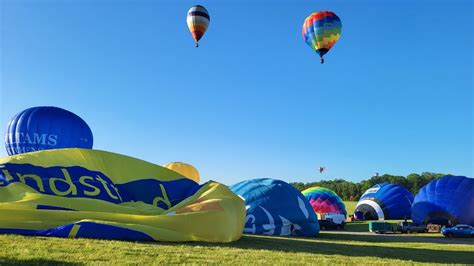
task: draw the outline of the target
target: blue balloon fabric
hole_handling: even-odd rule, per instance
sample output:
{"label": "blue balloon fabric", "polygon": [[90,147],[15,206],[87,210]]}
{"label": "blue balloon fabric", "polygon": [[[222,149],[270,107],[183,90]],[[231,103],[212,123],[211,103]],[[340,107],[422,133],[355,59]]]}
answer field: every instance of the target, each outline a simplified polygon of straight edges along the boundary
{"label": "blue balloon fabric", "polygon": [[246,220],[244,233],[272,235],[293,235],[310,237],[315,236],[319,233],[319,223],[311,205],[307,199],[295,188],[284,181],[267,178],[262,178],[243,181],[231,186],[230,189],[245,200],[246,210]]}
{"label": "blue balloon fabric", "polygon": [[416,223],[423,224],[431,223],[445,225],[468,224],[474,227],[474,178],[462,176],[445,176],[441,178],[433,180],[422,188],[416,196],[412,208],[412,218]]}
{"label": "blue balloon fabric", "polygon": [[91,130],[84,120],[72,112],[56,107],[44,106],[27,109],[15,115],[8,123],[5,136],[5,144],[8,155],[12,155],[35,151],[44,150],[66,148],[80,148],[91,149],[93,145],[93,136]]}
{"label": "blue balloon fabric", "polygon": [[413,194],[401,185],[396,184],[382,183],[383,184],[378,184],[367,190],[361,197],[355,209],[355,212],[362,212],[365,220],[380,220],[403,219],[407,219],[411,217],[411,208],[414,198]]}

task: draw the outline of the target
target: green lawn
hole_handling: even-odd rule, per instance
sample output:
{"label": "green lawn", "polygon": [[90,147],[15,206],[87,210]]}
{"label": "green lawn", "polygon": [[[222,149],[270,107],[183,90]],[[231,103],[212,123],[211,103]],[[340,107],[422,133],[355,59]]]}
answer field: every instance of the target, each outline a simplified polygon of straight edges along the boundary
{"label": "green lawn", "polygon": [[[352,235],[330,234],[322,232],[317,238],[274,237],[245,235],[241,240],[228,244],[194,243],[140,243],[120,241],[93,240],[87,239],[69,239],[38,237],[29,237],[9,235],[0,235],[0,244],[2,248],[0,255],[0,265],[11,264],[81,264],[85,263],[132,264],[154,264],[185,263],[204,264],[311,264],[321,263],[330,264],[404,264],[423,263],[430,264],[439,263],[474,264],[474,239],[466,239],[466,244],[436,243],[428,243],[422,238],[413,237],[405,239],[398,237],[382,237],[375,235]],[[346,231],[366,232],[368,228],[368,221],[346,224]],[[347,213],[352,213],[357,202],[346,202]],[[420,236],[442,237],[440,234],[420,234]]]}
{"label": "green lawn", "polygon": [[357,204],[357,201],[344,201],[344,202],[348,215],[352,215],[354,212],[355,208]]}
{"label": "green lawn", "polygon": [[339,263],[376,264],[386,263],[395,264],[428,263],[443,263],[474,264],[474,245],[464,244],[441,244],[425,243],[418,241],[402,241],[398,239],[383,238],[375,236],[352,236],[322,234],[316,238],[300,238],[253,236],[247,235],[237,242],[226,244],[194,243],[139,243],[119,241],[92,240],[86,239],[70,239],[0,235],[0,244],[2,248],[0,255],[0,264],[70,264],[93,263],[125,264],[176,263],[253,264],[308,264],[323,263],[330,264]]}
{"label": "green lawn", "polygon": [[[367,232],[368,230],[368,221],[363,221],[359,222],[355,222],[347,223],[345,227],[346,232],[347,231],[362,232]],[[357,204],[357,201],[344,201],[344,202],[348,216],[354,213],[355,208]]]}

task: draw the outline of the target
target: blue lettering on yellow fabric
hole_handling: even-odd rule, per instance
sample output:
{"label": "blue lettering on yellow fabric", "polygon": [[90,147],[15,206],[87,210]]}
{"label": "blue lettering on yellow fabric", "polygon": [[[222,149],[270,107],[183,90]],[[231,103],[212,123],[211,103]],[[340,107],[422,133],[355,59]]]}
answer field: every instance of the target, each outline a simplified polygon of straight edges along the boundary
{"label": "blue lettering on yellow fabric", "polygon": [[38,193],[71,198],[90,198],[102,200],[114,203],[140,201],[148,204],[152,204],[163,209],[168,209],[195,193],[200,187],[198,184],[186,178],[170,181],[161,181],[156,179],[144,178],[140,178],[132,179],[128,182],[123,184],[115,184],[112,177],[107,176],[101,172],[89,170],[83,167],[75,166],[63,167],[65,166],[41,167],[28,164],[5,164],[0,166],[0,187],[5,187],[13,183],[21,183],[36,190]]}

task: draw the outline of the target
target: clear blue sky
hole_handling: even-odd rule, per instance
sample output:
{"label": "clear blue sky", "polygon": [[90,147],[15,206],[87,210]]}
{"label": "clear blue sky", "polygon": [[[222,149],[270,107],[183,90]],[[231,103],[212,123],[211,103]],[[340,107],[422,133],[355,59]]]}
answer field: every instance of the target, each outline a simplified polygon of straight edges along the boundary
{"label": "clear blue sky", "polygon": [[[238,1],[178,1],[174,0],[132,1],[28,1],[0,0],[1,31],[0,64],[0,123],[4,129],[9,118],[22,109],[40,105],[58,106],[74,112],[87,121],[94,133],[94,148],[126,154],[159,164],[175,161],[189,162],[199,169],[204,180],[212,179],[228,184],[255,177],[271,177],[291,181],[314,181],[323,179],[342,178],[357,181],[368,178],[375,172],[405,175],[414,172],[431,171],[473,176],[473,5],[471,0],[382,1],[378,0]],[[332,10],[341,18],[343,26],[341,39],[327,55],[325,64],[320,66],[318,56],[306,45],[301,36],[301,26],[306,16],[317,10]],[[205,5],[211,14],[211,24],[198,49],[194,48],[194,44],[186,25],[186,10],[195,3]],[[322,176],[316,170],[322,164],[328,168]],[[6,151],[2,147],[0,155],[5,157]]]}

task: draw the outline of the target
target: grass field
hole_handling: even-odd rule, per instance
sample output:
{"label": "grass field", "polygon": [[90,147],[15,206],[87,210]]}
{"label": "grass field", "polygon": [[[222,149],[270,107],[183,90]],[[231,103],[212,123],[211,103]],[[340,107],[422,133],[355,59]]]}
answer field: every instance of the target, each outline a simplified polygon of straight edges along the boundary
{"label": "grass field", "polygon": [[[171,263],[216,264],[312,264],[320,263],[329,264],[411,264],[415,263],[428,264],[445,264],[449,263],[462,264],[474,264],[474,241],[470,239],[457,243],[432,243],[425,238],[415,236],[407,238],[370,235],[354,235],[332,234],[323,232],[316,238],[277,237],[244,235],[241,240],[227,244],[197,243],[164,243],[112,241],[102,240],[49,238],[43,237],[28,237],[12,235],[0,235],[0,244],[2,248],[0,255],[0,265],[19,264],[42,264],[46,265],[57,264],[88,264],[92,263],[123,264],[167,264]],[[347,231],[367,232],[367,222],[349,223]],[[351,206],[347,204],[349,213]]]}
{"label": "grass field", "polygon": [[410,264],[415,263],[443,263],[474,264],[474,246],[467,244],[442,244],[424,243],[417,241],[402,241],[398,239],[384,238],[373,236],[351,236],[323,234],[316,238],[299,238],[255,236],[246,235],[239,241],[228,244],[188,243],[140,243],[115,241],[80,239],[70,239],[0,235],[0,244],[3,248],[0,257],[0,264],[70,264],[93,263],[126,264],[175,263],[261,264],[346,263],[372,263]]}
{"label": "grass field", "polygon": [[357,202],[355,201],[344,201],[344,202],[348,215],[353,214],[356,206],[357,204]]}

